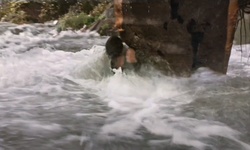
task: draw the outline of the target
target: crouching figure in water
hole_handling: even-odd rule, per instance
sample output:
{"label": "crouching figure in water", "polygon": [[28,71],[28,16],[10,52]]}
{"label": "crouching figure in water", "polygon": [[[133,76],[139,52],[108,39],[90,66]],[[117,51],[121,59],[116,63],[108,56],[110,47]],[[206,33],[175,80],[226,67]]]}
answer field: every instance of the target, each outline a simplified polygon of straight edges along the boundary
{"label": "crouching figure in water", "polygon": [[111,61],[110,63],[111,67],[111,69],[116,69],[120,68],[123,70],[134,70],[132,71],[138,70],[139,65],[138,64],[135,53],[135,50],[124,45],[121,39],[117,36],[111,36],[107,41],[105,46],[106,48],[106,53]]}

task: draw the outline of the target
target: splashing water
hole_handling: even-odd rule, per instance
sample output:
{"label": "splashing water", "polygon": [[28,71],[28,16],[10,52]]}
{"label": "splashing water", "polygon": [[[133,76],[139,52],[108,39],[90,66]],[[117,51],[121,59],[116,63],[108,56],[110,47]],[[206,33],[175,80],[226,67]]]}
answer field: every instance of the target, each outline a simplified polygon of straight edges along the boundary
{"label": "splashing water", "polygon": [[[205,150],[250,150],[250,117],[249,84],[250,66],[248,62],[249,57],[247,52],[242,55],[234,48],[232,52],[228,74],[220,75],[206,68],[200,68],[189,78],[175,78],[167,77],[148,65],[143,68],[145,74],[127,74],[117,70],[114,75],[110,72],[108,59],[104,53],[104,47],[107,37],[101,37],[94,32],[86,33],[67,31],[55,36],[54,28],[45,24],[24,25],[20,26],[1,22],[0,49],[0,150],[18,149],[33,150],[63,149],[110,150],[138,149],[149,150],[162,149],[183,150],[192,149]],[[245,49],[249,49],[249,45],[245,45]]]}

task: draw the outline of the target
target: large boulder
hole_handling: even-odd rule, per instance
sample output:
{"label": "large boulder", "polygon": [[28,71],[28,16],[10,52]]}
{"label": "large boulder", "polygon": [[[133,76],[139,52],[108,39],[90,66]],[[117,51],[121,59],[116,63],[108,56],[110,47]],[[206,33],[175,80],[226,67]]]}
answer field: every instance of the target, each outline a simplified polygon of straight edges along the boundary
{"label": "large boulder", "polygon": [[218,1],[210,0],[114,0],[116,19],[116,25],[121,37],[126,44],[136,50],[137,57],[141,63],[149,63],[154,65],[165,73],[173,75],[190,75],[193,69],[202,66],[208,67],[214,70],[222,73],[226,73],[236,24],[237,19],[238,5],[237,0],[222,0]]}

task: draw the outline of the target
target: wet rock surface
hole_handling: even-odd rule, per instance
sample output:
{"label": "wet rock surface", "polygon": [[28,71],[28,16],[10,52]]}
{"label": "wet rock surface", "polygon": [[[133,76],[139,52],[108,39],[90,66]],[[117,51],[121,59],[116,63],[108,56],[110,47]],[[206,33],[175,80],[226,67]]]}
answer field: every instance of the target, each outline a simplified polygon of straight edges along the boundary
{"label": "wet rock surface", "polygon": [[209,67],[219,72],[225,73],[225,69],[228,65],[224,63],[225,55],[225,47],[227,35],[227,20],[229,1],[216,1],[204,0],[200,1],[194,0],[172,0],[168,1],[164,0],[150,0],[146,1],[132,0],[124,0],[122,4],[123,22],[121,27],[125,30],[120,33],[123,40],[131,47],[137,50],[137,54],[141,62],[149,62],[154,64],[163,71],[168,74],[174,74],[187,75],[191,73],[193,69],[203,66]]}

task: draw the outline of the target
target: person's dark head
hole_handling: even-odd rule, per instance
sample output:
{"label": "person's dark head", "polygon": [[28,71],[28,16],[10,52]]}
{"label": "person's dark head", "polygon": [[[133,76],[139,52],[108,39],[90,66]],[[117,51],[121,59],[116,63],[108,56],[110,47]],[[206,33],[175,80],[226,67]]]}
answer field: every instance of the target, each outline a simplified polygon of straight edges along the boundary
{"label": "person's dark head", "polygon": [[119,37],[115,36],[111,36],[107,41],[105,47],[106,47],[106,51],[107,55],[111,58],[113,58],[117,57],[121,55],[123,50],[123,43],[121,39]]}

